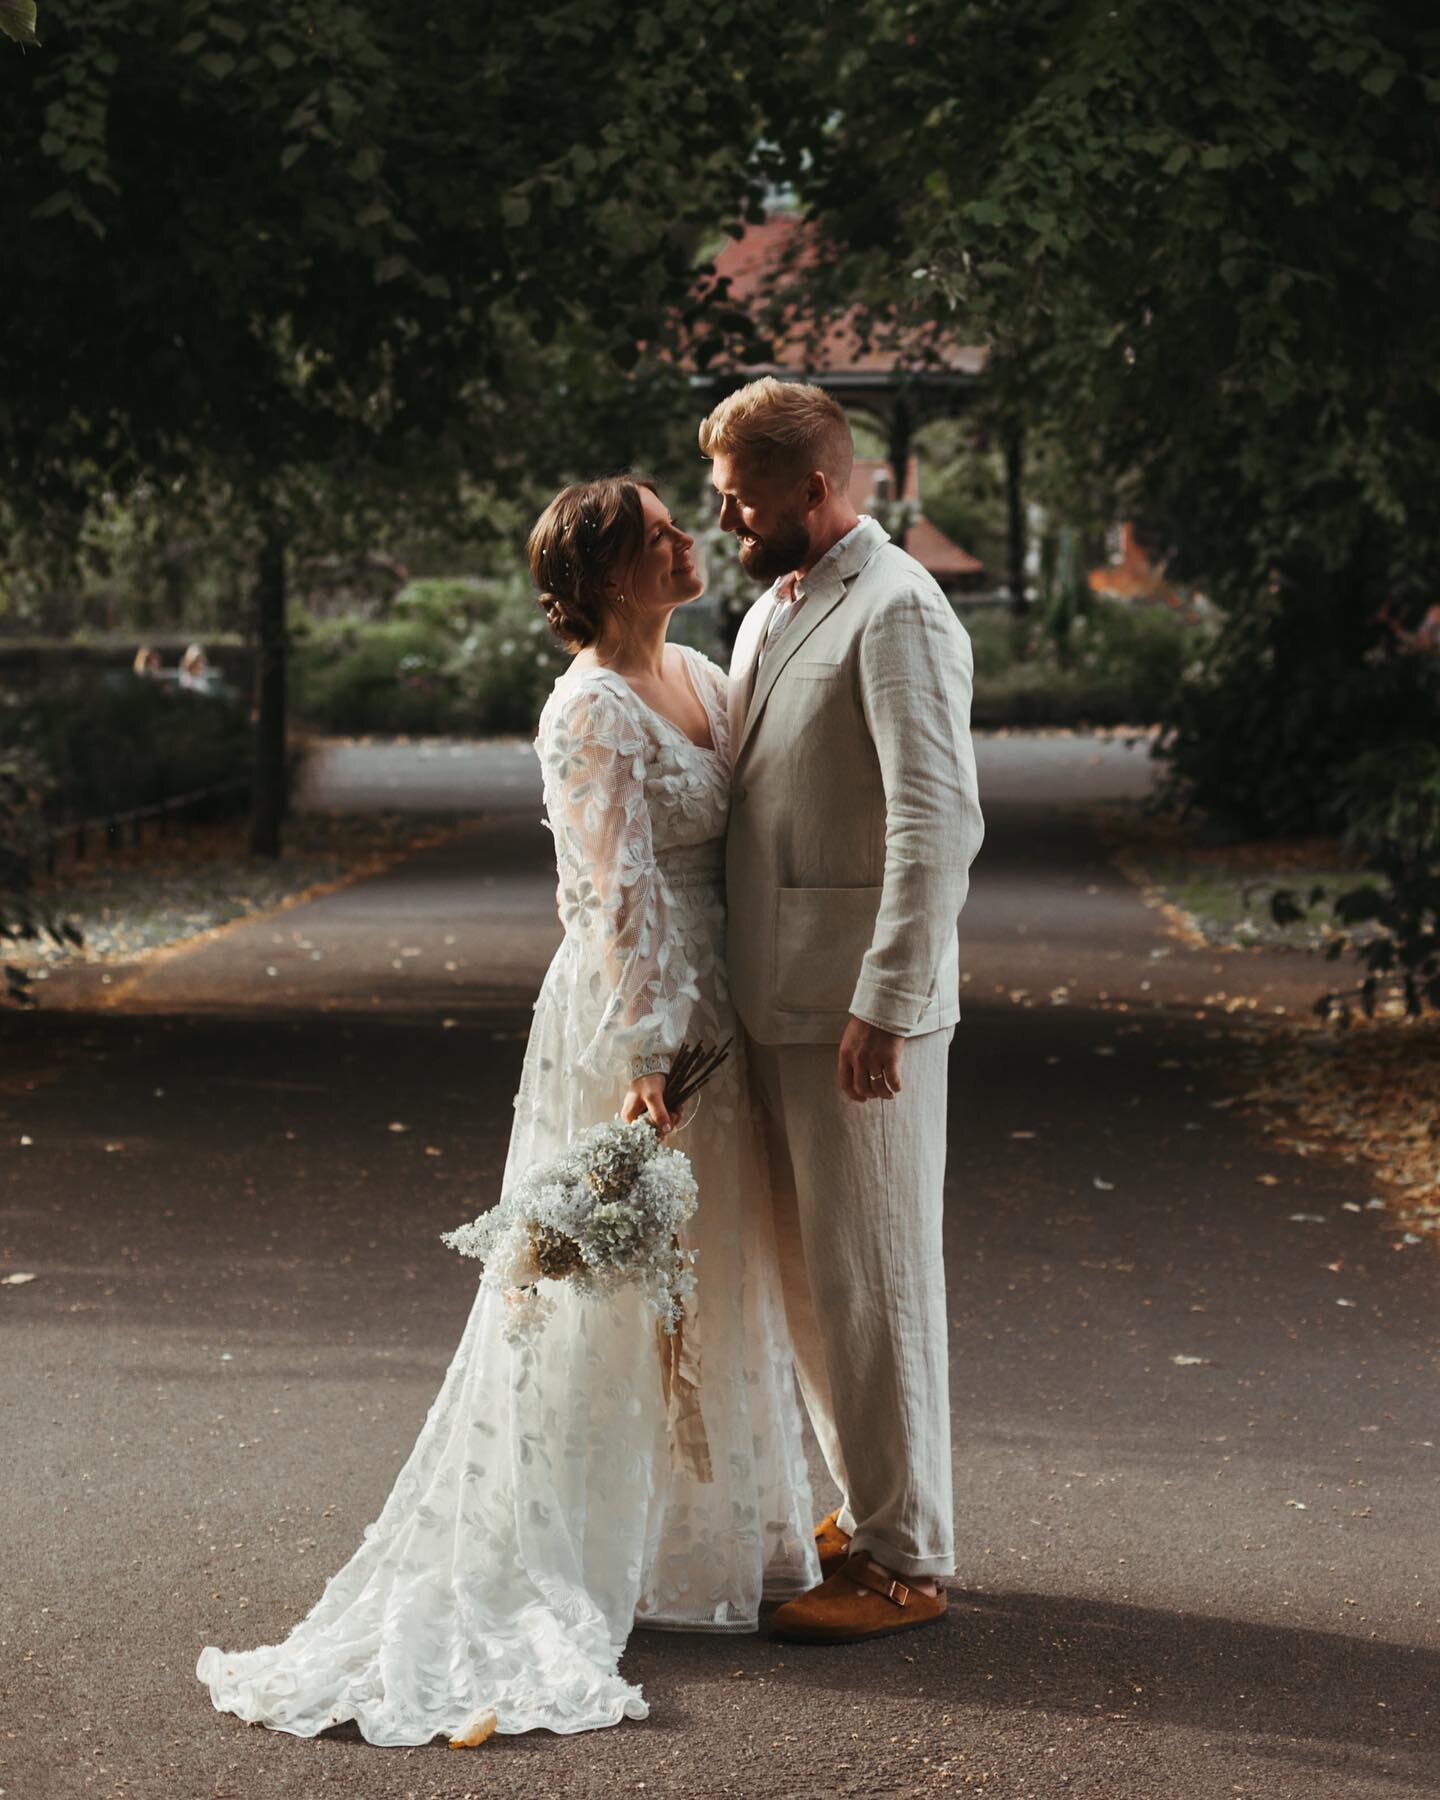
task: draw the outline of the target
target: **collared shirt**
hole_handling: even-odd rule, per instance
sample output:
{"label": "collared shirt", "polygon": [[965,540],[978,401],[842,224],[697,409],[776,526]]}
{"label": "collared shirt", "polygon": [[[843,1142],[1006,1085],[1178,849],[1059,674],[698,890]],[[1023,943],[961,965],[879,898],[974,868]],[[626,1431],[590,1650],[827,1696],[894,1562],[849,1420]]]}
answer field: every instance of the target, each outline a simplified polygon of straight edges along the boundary
{"label": "collared shirt", "polygon": [[831,547],[805,575],[795,570],[779,578],[774,589],[776,602],[756,662],[757,671],[770,650],[803,604],[807,593],[807,582],[813,585],[814,578],[831,563],[838,560],[848,545],[872,522],[868,515],[861,514],[856,525]]}

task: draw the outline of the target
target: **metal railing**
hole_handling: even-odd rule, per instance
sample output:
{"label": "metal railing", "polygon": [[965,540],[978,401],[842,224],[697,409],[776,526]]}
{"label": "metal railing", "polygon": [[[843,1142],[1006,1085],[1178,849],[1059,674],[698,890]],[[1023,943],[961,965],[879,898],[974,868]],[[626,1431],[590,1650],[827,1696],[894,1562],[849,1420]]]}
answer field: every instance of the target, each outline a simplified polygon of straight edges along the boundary
{"label": "metal railing", "polygon": [[250,790],[252,780],[247,776],[189,791],[174,798],[85,820],[65,822],[48,830],[43,837],[46,872],[53,877],[56,870],[60,847],[69,841],[75,861],[86,857],[92,839],[102,843],[105,851],[112,852],[122,847],[128,830],[130,844],[136,848],[142,843],[144,826],[151,821],[158,823],[158,835],[167,836],[172,820],[181,820],[202,800]]}

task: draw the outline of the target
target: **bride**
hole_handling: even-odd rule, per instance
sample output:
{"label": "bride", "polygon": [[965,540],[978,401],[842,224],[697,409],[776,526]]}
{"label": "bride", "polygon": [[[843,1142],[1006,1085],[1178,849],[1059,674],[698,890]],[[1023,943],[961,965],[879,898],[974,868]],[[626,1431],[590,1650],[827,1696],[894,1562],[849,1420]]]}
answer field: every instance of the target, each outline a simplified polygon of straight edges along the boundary
{"label": "bride", "polygon": [[691,1158],[700,1198],[686,1245],[698,1253],[681,1339],[664,1339],[638,1293],[587,1299],[563,1283],[546,1283],[556,1308],[534,1344],[507,1339],[504,1296],[482,1284],[442,1386],[380,1516],[308,1614],[281,1644],[235,1653],[207,1646],[196,1665],[217,1709],[304,1737],[352,1719],[369,1742],[394,1746],[498,1732],[575,1732],[648,1715],[644,1696],[617,1671],[631,1625],[713,1632],[753,1632],[761,1600],[796,1594],[818,1581],[806,1467],[768,1203],[736,1051],[680,1121],[664,1105],[664,1075],[683,1040],[717,1044],[735,1035],[723,971],[723,838],[729,800],[725,675],[702,654],[665,642],[670,613],[702,592],[689,538],[647,481],[613,478],[568,487],[551,502],[530,535],[530,565],[552,628],[575,656],[541,712],[538,740],[565,937],[540,990],[518,1093],[504,1185],[599,1120],[647,1117]]}

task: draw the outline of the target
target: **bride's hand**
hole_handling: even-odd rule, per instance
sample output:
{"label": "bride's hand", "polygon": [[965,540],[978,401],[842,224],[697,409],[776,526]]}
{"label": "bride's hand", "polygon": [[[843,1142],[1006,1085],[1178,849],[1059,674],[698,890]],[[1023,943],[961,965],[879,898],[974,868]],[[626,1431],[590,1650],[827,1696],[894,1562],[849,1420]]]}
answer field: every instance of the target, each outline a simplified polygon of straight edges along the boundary
{"label": "bride's hand", "polygon": [[666,1079],[665,1074],[650,1074],[633,1081],[627,1089],[621,1108],[621,1118],[628,1123],[648,1116],[659,1137],[663,1138],[679,1123],[679,1119],[667,1109],[663,1098]]}

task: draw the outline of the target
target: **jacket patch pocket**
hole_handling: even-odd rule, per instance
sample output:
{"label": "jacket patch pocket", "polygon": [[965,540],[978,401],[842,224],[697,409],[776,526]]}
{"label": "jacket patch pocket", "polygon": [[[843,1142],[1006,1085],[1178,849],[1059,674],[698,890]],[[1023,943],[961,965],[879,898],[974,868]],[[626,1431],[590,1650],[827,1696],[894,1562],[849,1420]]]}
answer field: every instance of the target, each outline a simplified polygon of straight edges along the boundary
{"label": "jacket patch pocket", "polygon": [[776,1005],[783,1011],[848,1012],[863,959],[871,944],[883,890],[879,886],[850,888],[778,888],[775,928]]}
{"label": "jacket patch pocket", "polygon": [[796,659],[789,663],[784,673],[795,679],[809,681],[833,681],[839,679],[844,669],[843,663],[812,660],[807,661]]}

